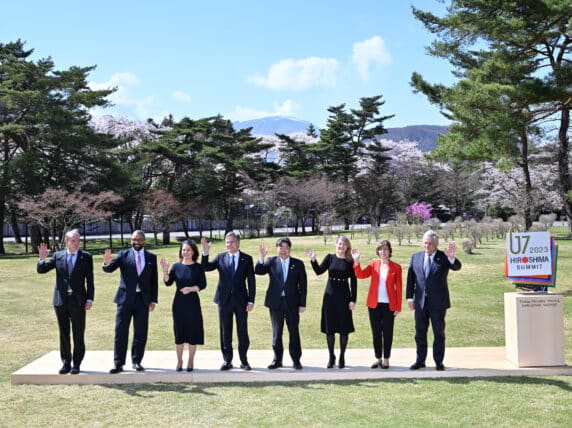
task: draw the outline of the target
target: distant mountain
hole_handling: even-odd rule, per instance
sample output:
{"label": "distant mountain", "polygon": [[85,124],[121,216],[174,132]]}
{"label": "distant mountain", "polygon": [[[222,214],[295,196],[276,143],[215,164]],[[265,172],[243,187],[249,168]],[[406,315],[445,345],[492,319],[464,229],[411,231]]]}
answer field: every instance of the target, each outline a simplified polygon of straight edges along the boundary
{"label": "distant mountain", "polygon": [[[245,121],[239,121],[232,123],[236,130],[252,127],[252,135],[273,135],[277,133],[289,135],[298,132],[306,132],[311,122],[303,120],[278,116],[274,116],[264,118]],[[406,140],[418,143],[420,150],[424,152],[432,151],[435,148],[438,135],[447,133],[447,127],[435,125],[413,125],[409,126],[392,128],[387,128],[387,133],[380,136],[380,138],[393,141],[401,141]]]}
{"label": "distant mountain", "polygon": [[276,133],[289,135],[290,134],[298,132],[306,132],[311,122],[292,118],[276,116],[275,116],[258,119],[234,122],[233,125],[236,130],[252,127],[251,135],[273,135]]}
{"label": "distant mountain", "polygon": [[410,126],[395,128],[387,128],[387,133],[380,136],[379,138],[394,141],[400,141],[407,140],[417,142],[419,147],[422,152],[431,152],[436,146],[436,142],[439,134],[447,134],[447,126],[429,125],[412,125]]}

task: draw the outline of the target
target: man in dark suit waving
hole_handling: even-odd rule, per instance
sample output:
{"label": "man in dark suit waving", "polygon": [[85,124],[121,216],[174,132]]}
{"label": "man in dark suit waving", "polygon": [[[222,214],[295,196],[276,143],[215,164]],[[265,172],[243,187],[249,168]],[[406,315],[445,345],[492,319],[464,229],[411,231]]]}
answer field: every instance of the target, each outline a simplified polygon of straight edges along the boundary
{"label": "man in dark suit waving", "polygon": [[450,242],[445,252],[438,250],[438,234],[430,229],[424,235],[423,239],[424,251],[413,254],[408,271],[406,295],[409,308],[415,311],[415,338],[417,349],[417,358],[415,362],[410,368],[416,370],[424,367],[427,354],[427,333],[430,320],[434,336],[433,355],[437,370],[446,370],[443,363],[445,351],[445,319],[446,311],[450,306],[450,301],[447,278],[449,270],[457,271],[461,269],[461,262],[455,257],[456,243]]}
{"label": "man in dark suit waving", "polygon": [[119,287],[116,293],[114,301],[117,305],[115,325],[114,352],[114,366],[109,372],[113,374],[120,373],[125,363],[128,344],[129,329],[132,318],[134,330],[131,353],[133,368],[137,371],[145,371],[141,363],[145,350],[148,332],[148,324],[149,312],[153,311],[158,301],[158,272],[156,255],[151,253],[144,249],[145,241],[144,231],[137,230],[132,234],[131,241],[132,248],[120,251],[117,256],[113,259],[111,249],[105,249],[104,256],[103,271],[112,272],[119,268],[121,273]]}
{"label": "man in dark suit waving", "polygon": [[203,237],[201,241],[203,252],[201,263],[205,271],[219,270],[219,280],[213,301],[218,305],[220,332],[220,343],[224,361],[220,370],[228,370],[232,368],[233,351],[232,342],[233,315],[236,319],[238,338],[238,349],[242,370],[252,370],[247,358],[247,353],[249,346],[249,339],[247,323],[247,317],[254,307],[255,295],[255,279],[252,256],[239,251],[240,243],[240,236],[233,232],[228,232],[225,237],[226,252],[220,253],[210,262],[208,257],[211,244]]}
{"label": "man in dark suit waving", "polygon": [[[59,372],[61,374],[71,373],[76,374],[80,372],[80,366],[85,354],[85,347],[84,336],[86,321],[86,310],[91,309],[94,297],[94,281],[92,256],[88,253],[79,249],[80,243],[80,233],[75,229],[65,233],[65,240],[66,250],[56,251],[50,260],[46,260],[50,251],[45,243],[41,243],[38,247],[39,255],[39,261],[37,265],[37,272],[42,274],[56,268],[56,283],[53,296],[53,303],[58,323],[60,343],[60,354],[63,364]],[[74,342],[73,355],[71,350],[70,333],[70,323]]]}
{"label": "man in dark suit waving", "polygon": [[300,360],[302,352],[299,329],[300,313],[305,312],[307,289],[307,278],[304,264],[301,260],[290,257],[291,247],[291,242],[289,238],[285,237],[277,239],[276,246],[278,255],[265,260],[268,250],[261,244],[259,248],[260,258],[255,267],[255,273],[260,275],[269,274],[270,278],[265,300],[265,304],[269,309],[273,332],[272,345],[274,353],[274,359],[268,368],[272,370],[282,367],[283,354],[284,350],[282,337],[285,320],[289,334],[289,352],[292,359],[294,368],[298,370],[303,369]]}

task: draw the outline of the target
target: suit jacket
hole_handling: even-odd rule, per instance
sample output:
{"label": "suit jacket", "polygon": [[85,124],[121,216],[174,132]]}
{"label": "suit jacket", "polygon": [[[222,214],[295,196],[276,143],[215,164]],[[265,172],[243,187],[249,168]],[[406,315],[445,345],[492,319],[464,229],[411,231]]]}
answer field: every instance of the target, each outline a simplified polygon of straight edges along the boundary
{"label": "suit jacket", "polygon": [[74,267],[70,276],[68,272],[67,261],[67,250],[61,250],[54,253],[51,259],[45,261],[37,264],[37,272],[41,274],[46,273],[55,268],[56,270],[56,282],[53,297],[53,306],[62,306],[68,294],[68,288],[71,288],[73,298],[77,301],[79,305],[84,306],[87,300],[94,300],[94,286],[93,263],[91,254],[82,250],[78,250]]}
{"label": "suit jacket", "polygon": [[461,269],[461,263],[456,257],[453,264],[450,263],[448,258],[443,251],[437,250],[434,256],[430,271],[426,279],[423,268],[425,252],[420,252],[413,254],[408,271],[406,294],[407,299],[414,299],[416,309],[421,309],[426,295],[429,297],[430,308],[439,309],[446,309],[450,307],[450,301],[447,278],[449,270],[457,271]]}
{"label": "suit jacket", "polygon": [[279,256],[270,257],[263,263],[257,263],[255,266],[255,273],[261,275],[268,273],[270,278],[268,287],[265,298],[265,305],[271,309],[279,309],[281,304],[282,294],[284,290],[287,304],[291,311],[297,312],[299,307],[306,307],[307,283],[307,277],[304,264],[301,260],[290,257],[286,282],[285,284],[283,279],[282,262]]}
{"label": "suit jacket", "polygon": [[[400,312],[402,305],[402,270],[401,265],[389,260],[386,282],[386,288],[389,301],[389,310],[395,312]],[[378,298],[380,274],[381,260],[377,259],[369,262],[363,270],[359,264],[354,264],[354,271],[357,278],[363,279],[371,277],[370,285],[366,303],[367,307],[374,309],[378,304]]]}
{"label": "suit jacket", "polygon": [[122,304],[129,300],[135,299],[137,283],[141,290],[143,301],[147,305],[153,302],[158,304],[158,279],[157,258],[155,254],[151,253],[144,249],[145,266],[143,268],[140,275],[137,274],[137,270],[135,257],[135,253],[133,249],[127,249],[119,252],[109,265],[103,265],[104,272],[112,272],[119,268],[121,273],[120,278],[120,283],[114,299],[115,304]]}
{"label": "suit jacket", "polygon": [[201,264],[206,271],[219,270],[219,279],[214,298],[215,303],[221,305],[227,304],[231,298],[238,304],[246,306],[248,302],[255,303],[255,280],[253,264],[253,260],[251,256],[243,252],[239,251],[239,260],[234,275],[232,274],[230,266],[230,252],[219,253],[210,263],[207,255],[202,255]]}

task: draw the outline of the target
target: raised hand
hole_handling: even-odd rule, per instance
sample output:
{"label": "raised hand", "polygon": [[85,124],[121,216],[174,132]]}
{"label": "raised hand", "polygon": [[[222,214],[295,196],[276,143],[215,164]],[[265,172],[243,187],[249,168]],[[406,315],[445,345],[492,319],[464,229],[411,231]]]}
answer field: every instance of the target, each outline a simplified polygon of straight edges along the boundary
{"label": "raised hand", "polygon": [[266,247],[262,244],[260,244],[259,247],[260,260],[263,261],[267,255],[268,251]]}
{"label": "raised hand", "polygon": [[164,257],[160,259],[160,264],[164,273],[166,274],[168,273],[169,265],[169,264]]}
{"label": "raised hand", "polygon": [[450,259],[454,259],[455,257],[456,250],[456,246],[455,242],[449,242],[449,243],[445,251],[444,251],[448,258]]}
{"label": "raised hand", "polygon": [[316,259],[316,252],[314,250],[306,248],[304,251],[305,254],[309,257],[311,261],[315,261]]}
{"label": "raised hand", "polygon": [[352,257],[355,263],[359,262],[360,254],[358,250],[354,248],[351,251]]}
{"label": "raised hand", "polygon": [[201,238],[201,243],[204,255],[208,255],[211,247],[212,243],[207,241],[208,240],[204,237]]}
{"label": "raised hand", "polygon": [[104,263],[105,265],[109,265],[111,263],[112,259],[112,250],[109,248],[108,248],[104,250]]}
{"label": "raised hand", "polygon": [[39,259],[41,260],[45,260],[48,256],[50,252],[50,251],[46,243],[40,243],[38,246]]}

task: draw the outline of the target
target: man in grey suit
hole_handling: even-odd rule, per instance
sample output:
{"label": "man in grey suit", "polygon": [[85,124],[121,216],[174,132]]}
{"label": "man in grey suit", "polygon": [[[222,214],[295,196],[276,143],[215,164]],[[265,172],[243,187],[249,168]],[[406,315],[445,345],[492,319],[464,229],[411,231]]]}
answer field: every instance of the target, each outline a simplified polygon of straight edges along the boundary
{"label": "man in grey suit", "polygon": [[240,236],[233,232],[228,232],[225,237],[226,252],[219,253],[211,262],[208,258],[211,244],[203,237],[201,241],[203,252],[201,264],[206,271],[219,270],[219,280],[213,301],[218,305],[220,337],[220,343],[224,361],[220,370],[229,370],[233,368],[232,362],[233,356],[232,340],[233,316],[236,320],[238,339],[238,350],[241,363],[240,367],[245,370],[252,370],[247,358],[247,353],[249,346],[249,339],[247,322],[248,314],[253,310],[255,298],[255,279],[252,256],[240,251]]}
{"label": "man in grey suit", "polygon": [[[80,366],[85,354],[85,347],[84,336],[86,321],[86,311],[91,309],[94,297],[94,281],[92,256],[87,252],[80,250],[80,233],[75,229],[65,233],[65,240],[66,250],[56,251],[50,260],[46,260],[50,251],[44,242],[38,245],[39,259],[37,266],[37,273],[44,274],[56,268],[56,283],[53,296],[53,303],[58,323],[60,346],[60,354],[63,365],[58,373],[63,374],[72,373],[77,375],[80,371]],[[71,350],[70,333],[70,324],[73,335],[73,355]]]}
{"label": "man in grey suit", "polygon": [[259,248],[260,258],[255,267],[255,273],[261,275],[268,274],[270,278],[265,300],[265,304],[269,309],[273,332],[272,345],[274,353],[274,359],[267,369],[276,369],[283,366],[283,354],[284,350],[282,337],[285,320],[289,334],[289,352],[293,362],[293,367],[298,370],[303,369],[300,360],[302,353],[299,329],[300,313],[305,312],[307,289],[307,278],[304,263],[298,259],[290,257],[291,247],[290,238],[284,237],[277,240],[276,245],[278,255],[265,260],[268,250],[261,244]]}
{"label": "man in grey suit", "polygon": [[406,294],[409,308],[415,311],[415,338],[417,350],[417,357],[415,362],[410,368],[416,370],[424,367],[427,354],[427,332],[430,321],[434,335],[433,356],[438,371],[446,370],[443,363],[445,351],[445,314],[450,305],[450,301],[447,278],[449,270],[457,271],[461,269],[461,262],[455,257],[456,243],[450,242],[445,252],[438,250],[438,234],[430,229],[424,235],[423,239],[424,251],[412,255],[408,271]]}
{"label": "man in grey suit", "polygon": [[115,296],[114,301],[117,305],[115,324],[114,351],[114,365],[109,373],[114,374],[122,372],[125,363],[128,344],[129,329],[132,319],[134,331],[131,352],[131,356],[133,369],[140,372],[145,370],[141,363],[145,350],[148,332],[148,326],[149,312],[153,311],[158,301],[158,278],[157,259],[156,255],[144,249],[145,243],[145,236],[143,231],[137,230],[132,234],[131,241],[132,248],[120,251],[114,259],[110,248],[104,251],[104,262],[102,267],[104,272],[112,272],[119,268],[121,273],[119,286]]}

